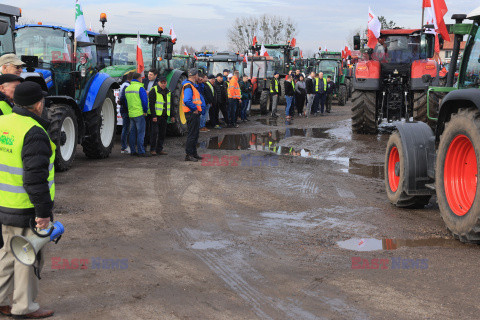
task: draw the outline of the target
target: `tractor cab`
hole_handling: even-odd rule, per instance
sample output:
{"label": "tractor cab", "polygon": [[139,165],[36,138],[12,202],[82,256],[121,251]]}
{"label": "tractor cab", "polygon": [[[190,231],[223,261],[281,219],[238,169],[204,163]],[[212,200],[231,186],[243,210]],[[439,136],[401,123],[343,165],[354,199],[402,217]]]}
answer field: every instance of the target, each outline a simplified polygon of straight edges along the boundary
{"label": "tractor cab", "polygon": [[195,68],[196,64],[195,58],[190,55],[185,55],[175,54],[172,59],[171,61],[171,65],[174,69],[178,69],[186,72],[191,68]]}
{"label": "tractor cab", "polygon": [[[467,24],[468,28],[471,28],[470,35],[463,56],[462,62],[460,68],[458,86],[461,88],[479,88],[480,82],[480,30],[479,26],[480,22],[480,7],[468,14],[467,18],[473,20],[473,24]],[[464,25],[458,27],[454,26],[455,29],[460,29]],[[461,34],[461,29],[457,31]]]}
{"label": "tractor cab", "polygon": [[237,53],[227,52],[218,52],[209,57],[206,58],[207,62],[207,74],[213,74],[215,75],[219,73],[223,74],[223,70],[227,69],[232,73],[235,71],[239,71],[241,77],[243,74],[243,66],[242,62],[243,60],[243,56]]}
{"label": "tractor cab", "polygon": [[269,57],[261,56],[248,56],[248,62],[243,64],[244,68],[243,70],[243,74],[248,76],[251,80],[252,84],[253,102],[259,104],[261,95],[263,91],[268,90],[269,86],[269,81],[274,75],[273,62],[274,64],[273,58]]}
{"label": "tractor cab", "polygon": [[319,59],[316,64],[315,71],[317,73],[323,73],[324,77],[331,76],[333,81],[336,83],[341,73],[341,64],[338,60],[332,59]]}
{"label": "tractor cab", "polygon": [[319,53],[320,57],[321,58],[325,59],[329,59],[342,60],[342,56],[341,52],[335,52],[323,51]]}
{"label": "tractor cab", "polygon": [[214,55],[214,52],[206,51],[204,52],[199,52],[195,53],[195,65],[191,66],[193,67],[197,67],[202,73],[207,74],[208,70],[208,58]]}
{"label": "tractor cab", "polygon": [[7,53],[15,53],[14,38],[13,33],[16,20],[21,16],[21,10],[18,8],[12,6],[0,4],[0,56]]}
{"label": "tractor cab", "polygon": [[[300,49],[297,47],[291,47],[290,44],[267,44],[263,46],[266,48],[267,54],[274,60],[273,66],[274,72],[277,72],[281,75],[285,75],[294,68],[295,60],[300,59]],[[252,48],[255,52],[259,53],[261,49],[261,46],[257,44],[256,46]]]}

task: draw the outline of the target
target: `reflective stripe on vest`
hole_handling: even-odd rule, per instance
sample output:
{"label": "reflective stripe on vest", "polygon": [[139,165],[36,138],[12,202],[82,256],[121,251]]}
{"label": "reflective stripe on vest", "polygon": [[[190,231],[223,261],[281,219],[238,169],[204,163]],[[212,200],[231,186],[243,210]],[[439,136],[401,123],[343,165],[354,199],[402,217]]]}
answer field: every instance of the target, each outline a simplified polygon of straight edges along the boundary
{"label": "reflective stripe on vest", "polygon": [[214,96],[214,89],[212,85],[208,80],[206,83],[207,85],[210,89],[212,93],[212,96]]}
{"label": "reflective stripe on vest", "polygon": [[198,111],[201,112],[202,110],[202,103],[199,91],[197,90],[191,82],[187,82],[183,87],[180,99],[180,106],[183,110],[184,114],[185,113],[191,112],[190,108],[185,105],[184,100],[184,92],[186,87],[189,86],[192,90],[193,94],[192,98],[192,102],[196,105]]}
{"label": "reflective stripe on vest", "polygon": [[[155,86],[156,98],[155,109],[157,117],[158,116],[162,116],[164,108],[165,102],[162,94],[157,91],[157,86]],[[170,91],[167,95],[167,114],[168,118],[170,116],[171,108],[171,93]]]}
{"label": "reflective stripe on vest", "polygon": [[274,84],[273,85],[275,86],[275,90],[274,92],[273,87],[271,84],[270,91],[272,93],[278,93],[279,91],[279,83],[277,79],[275,77],[273,80]]}
{"label": "reflective stripe on vest", "polygon": [[[321,79],[317,78],[315,80],[315,92],[319,92],[319,86],[320,80]],[[324,83],[324,91],[326,91],[327,87],[327,82],[325,78],[322,79]]]}
{"label": "reflective stripe on vest", "polygon": [[[12,113],[8,115],[0,117],[0,206],[7,208],[20,210],[34,208],[26,191],[23,185],[23,173],[24,175],[23,163],[21,155],[25,136],[30,129],[35,126],[40,127],[48,135],[44,128],[33,118]],[[56,146],[49,138],[52,151],[50,158],[49,170],[49,174],[47,179],[52,201],[54,200],[55,193],[54,170],[55,151]]]}
{"label": "reflective stripe on vest", "polygon": [[2,111],[3,115],[7,115],[12,113],[12,108],[8,103],[4,101],[0,101],[0,110]]}
{"label": "reflective stripe on vest", "polygon": [[140,92],[140,88],[142,88],[145,86],[141,83],[136,81],[132,81],[132,82],[125,90],[125,94],[128,106],[128,109],[129,117],[132,118],[138,117],[143,115],[144,114],[143,110],[142,103],[139,92]]}

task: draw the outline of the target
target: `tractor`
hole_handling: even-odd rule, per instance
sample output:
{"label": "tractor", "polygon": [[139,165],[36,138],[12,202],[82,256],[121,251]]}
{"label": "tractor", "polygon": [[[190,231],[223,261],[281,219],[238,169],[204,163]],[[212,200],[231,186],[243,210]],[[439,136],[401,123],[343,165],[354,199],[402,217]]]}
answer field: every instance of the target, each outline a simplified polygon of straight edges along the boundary
{"label": "tractor", "polygon": [[105,66],[108,55],[108,38],[104,35],[88,32],[89,42],[74,42],[74,29],[48,25],[24,25],[16,27],[15,44],[17,54],[27,64],[21,76],[27,80],[39,83],[48,94],[43,116],[51,122],[49,129],[50,137],[57,147],[55,165],[56,171],[66,171],[71,167],[75,157],[77,143],[82,145],[84,154],[90,158],[101,159],[109,156],[113,148],[115,127],[116,123],[114,89],[118,88],[118,84],[106,74],[97,72]]}
{"label": "tractor", "polygon": [[0,4],[0,56],[9,53],[15,53],[14,38],[14,28],[16,20],[21,16],[21,11],[19,8],[7,5]]}
{"label": "tractor", "polygon": [[[431,59],[434,55],[434,48],[435,36],[420,29],[390,29],[381,31],[380,37],[374,50],[368,49],[367,60],[358,62],[355,67],[353,81],[354,90],[352,98],[352,129],[354,133],[375,134],[381,121],[385,118],[389,123],[405,118],[408,122],[413,115],[414,120],[426,121],[427,102],[426,93],[427,84],[422,81],[422,76],[427,74],[431,76],[434,85],[438,85],[439,79],[439,65]],[[354,36],[354,43],[355,50],[360,49],[360,36]]]}
{"label": "tractor", "polygon": [[187,73],[189,69],[192,68],[196,67],[196,61],[194,57],[190,55],[180,54],[174,54],[171,63],[172,64],[172,68],[175,69],[181,70]]}
{"label": "tractor", "polygon": [[244,69],[243,73],[248,76],[249,76],[252,82],[252,86],[253,90],[252,95],[252,103],[255,104],[260,103],[260,105],[264,107],[263,113],[267,113],[266,112],[269,96],[269,79],[273,78],[274,73],[273,68],[273,60],[271,57],[259,56],[248,56],[248,62],[244,64]]}
{"label": "tractor", "polygon": [[227,69],[231,74],[235,71],[239,71],[241,77],[243,74],[243,68],[242,66],[243,56],[238,53],[228,52],[218,52],[211,55],[201,56],[199,58],[200,63],[206,61],[207,65],[206,69],[206,73],[216,75],[219,73],[223,74],[223,70]]}
{"label": "tractor", "polygon": [[[332,80],[335,84],[336,90],[335,94],[337,98],[339,106],[345,106],[348,100],[349,82],[344,73],[344,69],[342,65],[342,60],[335,58],[325,58],[320,54],[318,58],[314,58],[312,62],[314,66],[312,70],[317,73],[323,73],[324,78],[331,76]],[[328,56],[333,57],[333,54]]]}
{"label": "tractor", "polygon": [[[427,93],[427,105],[426,116],[437,123],[434,130],[425,122],[396,123],[396,130],[390,137],[387,145],[385,157],[385,187],[389,201],[398,207],[422,207],[429,202],[432,195],[436,195],[440,214],[449,230],[455,238],[463,242],[480,243],[480,186],[478,179],[480,160],[480,49],[480,6],[469,14],[456,14],[451,17],[456,22],[450,30],[454,35],[454,43],[453,54],[449,68],[446,87],[429,86]],[[461,43],[467,34],[468,38],[461,62],[457,81],[455,82],[456,65]],[[439,105],[438,111],[429,104],[432,96],[438,100],[438,94],[444,94]],[[432,83],[432,76],[426,74],[421,79],[428,85]],[[467,18],[474,23],[463,23]]]}
{"label": "tractor", "polygon": [[[146,73],[153,68],[157,69],[160,76],[167,76],[168,87],[172,94],[172,107],[179,116],[179,104],[182,87],[182,83],[187,77],[187,72],[174,68],[172,60],[173,58],[173,43],[170,36],[162,35],[164,29],[160,27],[157,34],[140,34],[140,40],[142,48],[144,65]],[[136,70],[136,56],[137,34],[112,33],[108,35],[111,51],[111,64],[100,72],[108,74],[120,83],[124,75],[129,72]],[[174,136],[183,136],[187,131],[187,125],[181,121],[176,121],[168,124],[167,134]],[[117,106],[117,118],[121,118],[119,114],[119,106]]]}

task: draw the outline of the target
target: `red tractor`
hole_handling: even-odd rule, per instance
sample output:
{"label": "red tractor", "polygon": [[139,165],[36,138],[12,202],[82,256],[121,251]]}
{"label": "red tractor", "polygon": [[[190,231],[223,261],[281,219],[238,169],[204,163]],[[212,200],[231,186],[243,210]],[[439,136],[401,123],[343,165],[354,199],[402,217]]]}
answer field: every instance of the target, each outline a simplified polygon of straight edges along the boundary
{"label": "red tractor", "polygon": [[[373,134],[377,132],[378,126],[383,119],[391,122],[405,118],[408,122],[412,116],[416,121],[427,121],[427,100],[426,90],[429,85],[422,81],[422,76],[426,74],[432,76],[432,85],[438,85],[438,77],[439,67],[435,61],[430,60],[434,54],[434,35],[425,33],[420,29],[393,29],[389,30],[382,30],[377,46],[366,53],[366,61],[359,61],[354,70],[353,85],[355,90],[352,97],[352,129],[354,133],[362,133]],[[360,49],[360,36],[354,36],[354,50]]]}

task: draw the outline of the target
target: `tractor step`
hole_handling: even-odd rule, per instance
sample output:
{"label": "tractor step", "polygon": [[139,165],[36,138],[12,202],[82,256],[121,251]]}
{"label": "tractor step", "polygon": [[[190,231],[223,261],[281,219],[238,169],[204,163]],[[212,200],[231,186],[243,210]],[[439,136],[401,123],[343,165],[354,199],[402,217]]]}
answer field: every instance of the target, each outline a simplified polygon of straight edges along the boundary
{"label": "tractor step", "polygon": [[431,189],[431,190],[435,190],[435,184],[433,183],[429,184],[425,184],[425,187]]}

